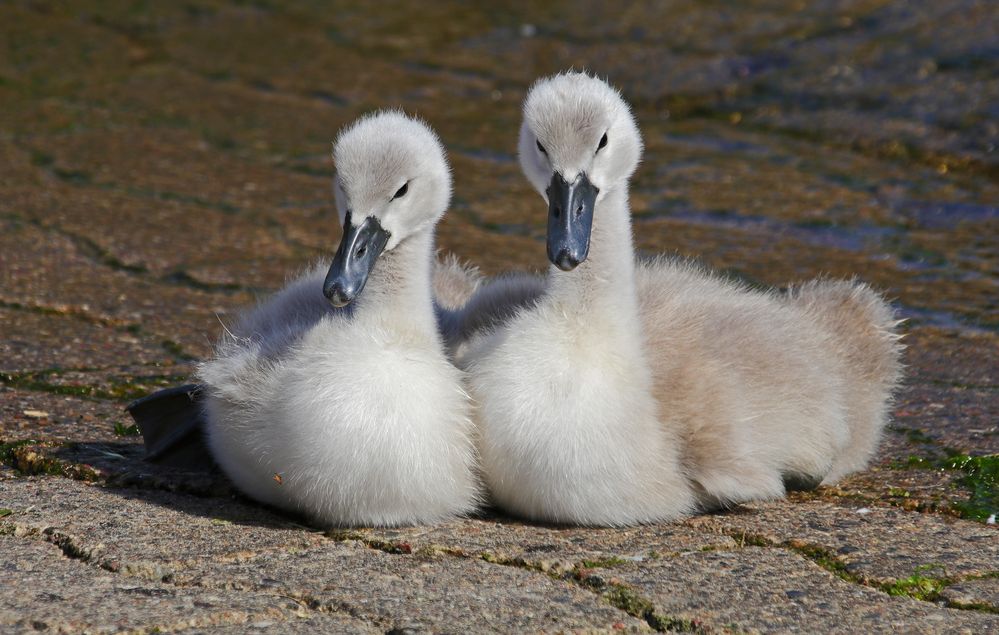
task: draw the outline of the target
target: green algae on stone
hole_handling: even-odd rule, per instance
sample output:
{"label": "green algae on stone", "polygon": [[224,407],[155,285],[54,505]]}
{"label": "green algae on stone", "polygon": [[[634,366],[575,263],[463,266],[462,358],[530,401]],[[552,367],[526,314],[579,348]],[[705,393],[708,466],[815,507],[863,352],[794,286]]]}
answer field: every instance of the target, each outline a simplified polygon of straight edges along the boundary
{"label": "green algae on stone", "polygon": [[54,158],[49,154],[43,151],[37,150],[32,150],[30,160],[31,164],[38,167],[45,168],[52,166],[54,163]]}
{"label": "green algae on stone", "polygon": [[331,529],[324,532],[325,536],[337,542],[356,541],[362,543],[368,548],[396,555],[409,555],[413,553],[412,546],[407,542],[386,540],[381,538],[372,537],[363,531],[344,529]]}
{"label": "green algae on stone", "polygon": [[740,533],[735,533],[730,535],[737,543],[740,548],[747,546],[766,547],[774,546],[772,542],[763,536],[746,532],[742,532]]}
{"label": "green algae on stone", "polygon": [[652,602],[629,587],[622,584],[609,584],[609,590],[602,595],[610,604],[632,616],[644,619],[656,632],[675,632],[698,633],[704,632],[704,628],[695,621],[661,614],[657,612]]}
{"label": "green algae on stone", "polygon": [[587,560],[585,559],[580,562],[580,566],[587,569],[610,568],[628,563],[628,561],[622,558],[614,556],[610,556],[610,557],[593,560]]}
{"label": "green algae on stone", "polygon": [[136,436],[142,434],[137,425],[138,424],[127,425],[119,421],[114,423],[114,433],[118,436]]}
{"label": "green algae on stone", "polygon": [[161,340],[161,346],[165,351],[179,360],[184,361],[196,361],[196,357],[186,352],[180,344],[173,340],[167,339]]}
{"label": "green algae on stone", "polygon": [[[106,386],[69,384],[56,383],[51,380],[70,370],[66,369],[45,369],[18,373],[0,373],[0,384],[15,388],[75,397],[121,401],[130,401],[147,395],[151,390],[168,387],[182,382],[188,378],[184,375],[159,374],[140,377],[118,378],[111,379]],[[75,371],[94,369],[71,369]]]}
{"label": "green algae on stone", "polygon": [[13,453],[18,448],[31,445],[36,445],[40,443],[40,441],[32,439],[24,439],[22,440],[0,444],[0,463],[5,463],[9,464],[13,459]]}
{"label": "green algae on stone", "polygon": [[911,576],[887,582],[878,582],[867,579],[850,571],[845,564],[830,549],[802,542],[790,541],[787,546],[826,570],[847,582],[872,587],[893,596],[909,597],[917,600],[934,602],[939,599],[941,590],[955,581],[949,578],[924,575],[928,571],[940,569],[940,565],[931,564],[918,566]]}
{"label": "green algae on stone", "polygon": [[940,568],[936,565],[924,565],[916,568],[915,572],[909,577],[878,585],[880,589],[892,596],[904,596],[924,601],[935,601],[939,598],[941,590],[951,583],[949,579],[923,575],[922,572]]}
{"label": "green algae on stone", "polygon": [[87,465],[68,462],[45,454],[44,449],[58,447],[62,444],[32,440],[22,440],[0,445],[0,463],[7,464],[22,476],[31,476],[42,475],[59,476],[89,482],[95,482],[99,480],[100,476],[94,469]]}
{"label": "green algae on stone", "polygon": [[937,444],[937,440],[922,430],[918,428],[899,426],[894,426],[894,425],[889,428],[893,431],[901,433],[905,435],[908,441],[915,444],[933,445]]}
{"label": "green algae on stone", "polygon": [[970,498],[966,501],[954,501],[953,506],[961,513],[963,517],[980,521],[985,521],[999,512],[999,454],[976,456],[962,454],[949,457],[942,462],[943,469],[958,470],[966,473],[956,482],[970,491]]}
{"label": "green algae on stone", "polygon": [[847,569],[846,564],[835,555],[830,549],[801,541],[791,541],[786,543],[787,547],[806,558],[827,571],[848,582],[855,583],[862,583],[858,576]]}
{"label": "green algae on stone", "polygon": [[[965,474],[956,480],[956,484],[969,491],[970,495],[967,500],[950,501],[949,505],[960,517],[983,522],[999,513],[999,455],[995,454],[989,455],[973,456],[948,448],[943,448],[948,457],[911,455],[904,461],[895,461],[888,466],[892,469],[934,469],[963,472]],[[907,492],[889,492],[893,495],[908,496]]]}

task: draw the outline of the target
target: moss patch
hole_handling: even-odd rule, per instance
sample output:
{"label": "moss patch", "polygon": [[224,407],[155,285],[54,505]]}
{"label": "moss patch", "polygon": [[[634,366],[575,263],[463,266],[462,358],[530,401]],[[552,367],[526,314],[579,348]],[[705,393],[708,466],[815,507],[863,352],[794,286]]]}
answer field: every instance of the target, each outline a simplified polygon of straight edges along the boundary
{"label": "moss patch", "polygon": [[941,463],[944,469],[963,471],[965,475],[956,482],[970,491],[970,498],[966,501],[957,501],[952,504],[964,517],[984,522],[991,516],[999,512],[999,454],[976,456],[960,454],[948,458]]}
{"label": "moss patch", "polygon": [[611,557],[595,560],[584,560],[580,562],[580,566],[587,569],[608,568],[617,566],[628,563],[627,561],[618,557],[611,556]]}
{"label": "moss patch", "polygon": [[360,542],[369,548],[392,554],[403,554],[408,555],[413,553],[412,546],[406,542],[394,542],[378,538],[367,537],[364,533],[352,530],[332,529],[325,532],[326,537],[339,542],[344,541],[355,541]]}
{"label": "moss patch", "polygon": [[673,632],[702,633],[706,631],[701,624],[694,620],[664,615],[657,612],[652,602],[640,595],[633,589],[621,584],[611,584],[603,595],[604,599],[617,608],[633,616],[644,620],[655,630],[659,632]]}
{"label": "moss patch", "polygon": [[[894,462],[889,466],[893,469],[935,469],[964,472],[962,476],[955,483],[971,493],[967,500],[950,502],[950,507],[959,517],[985,522],[991,515],[999,513],[999,454],[973,456],[954,450],[944,448],[945,457],[910,455],[906,460]],[[906,496],[907,492],[900,492],[896,495]],[[894,496],[896,492],[888,492]]]}
{"label": "moss patch", "polygon": [[969,602],[949,601],[945,605],[949,608],[964,610],[968,610],[979,611],[988,613],[999,614],[999,607],[983,602]]}
{"label": "moss patch", "polygon": [[880,589],[892,596],[905,596],[924,601],[935,601],[939,599],[940,591],[950,583],[947,579],[923,575],[919,573],[920,567],[912,576],[889,583],[878,585]]}
{"label": "moss patch", "polygon": [[910,443],[921,445],[936,445],[938,440],[926,434],[922,429],[900,426],[893,426],[889,429],[904,435]]}
{"label": "moss patch", "polygon": [[23,440],[5,443],[0,444],[0,463],[10,464],[13,459],[13,453],[18,448],[31,445],[36,445],[40,443],[39,441],[30,439]]}
{"label": "moss patch", "polygon": [[162,348],[168,353],[178,359],[184,361],[192,361],[197,358],[187,353],[180,344],[172,340],[166,339],[161,342]]}
{"label": "moss patch", "polygon": [[846,581],[854,583],[862,583],[859,577],[848,570],[845,564],[829,549],[816,545],[799,541],[789,541],[785,546],[805,557],[824,569]]}
{"label": "moss patch", "polygon": [[730,537],[734,539],[740,548],[747,546],[766,547],[774,546],[772,542],[766,538],[760,535],[744,532],[730,534]]}
{"label": "moss patch", "polygon": [[186,375],[152,375],[140,377],[126,377],[114,378],[103,385],[84,385],[68,383],[59,383],[55,381],[65,371],[61,369],[48,369],[21,373],[0,373],[0,383],[16,388],[84,398],[120,401],[130,401],[145,396],[155,389],[168,387],[182,382],[186,379]]}
{"label": "moss patch", "polygon": [[140,434],[137,424],[127,425],[121,422],[114,422],[114,433],[118,436],[135,436]]}
{"label": "moss patch", "polygon": [[60,476],[88,482],[97,482],[100,477],[98,473],[88,465],[71,463],[46,455],[44,451],[46,448],[57,447],[58,444],[33,440],[24,440],[0,445],[0,462],[8,465],[23,476],[44,475]]}

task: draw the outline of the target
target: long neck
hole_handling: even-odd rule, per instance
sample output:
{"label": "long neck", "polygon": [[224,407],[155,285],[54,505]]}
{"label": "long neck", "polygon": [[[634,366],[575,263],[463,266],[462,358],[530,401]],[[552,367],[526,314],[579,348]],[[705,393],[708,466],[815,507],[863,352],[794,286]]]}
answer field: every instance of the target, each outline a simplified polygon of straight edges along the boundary
{"label": "long neck", "polygon": [[610,310],[618,314],[624,313],[637,315],[638,307],[635,286],[635,264],[627,186],[621,185],[610,192],[599,202],[594,211],[588,258],[571,272],[564,272],[552,266],[550,275],[552,293],[562,305],[573,306],[578,311],[586,312]]}
{"label": "long neck", "polygon": [[434,247],[433,227],[409,236],[390,251],[383,252],[376,263],[363,290],[355,302],[354,313],[355,319],[371,321],[391,330],[404,331],[412,335],[429,337],[439,342],[433,306],[432,285],[432,274]]}

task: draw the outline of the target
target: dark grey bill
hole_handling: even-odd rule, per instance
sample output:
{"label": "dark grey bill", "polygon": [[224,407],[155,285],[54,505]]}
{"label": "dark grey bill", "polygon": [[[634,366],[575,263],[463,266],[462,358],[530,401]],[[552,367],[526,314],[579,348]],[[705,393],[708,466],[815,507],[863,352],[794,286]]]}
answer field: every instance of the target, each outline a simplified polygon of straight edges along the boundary
{"label": "dark grey bill", "polygon": [[548,189],[549,207],[547,242],[547,254],[550,262],[563,271],[570,271],[587,259],[595,200],[599,189],[593,185],[584,173],[580,173],[572,183],[568,183],[561,174],[555,172]]}
{"label": "dark grey bill", "polygon": [[345,219],[343,236],[325,280],[323,290],[325,296],[335,307],[342,307],[350,303],[360,294],[377,259],[382,252],[389,238],[389,232],[383,229],[375,217],[369,216],[359,225],[355,227],[351,222],[351,213],[347,212]]}

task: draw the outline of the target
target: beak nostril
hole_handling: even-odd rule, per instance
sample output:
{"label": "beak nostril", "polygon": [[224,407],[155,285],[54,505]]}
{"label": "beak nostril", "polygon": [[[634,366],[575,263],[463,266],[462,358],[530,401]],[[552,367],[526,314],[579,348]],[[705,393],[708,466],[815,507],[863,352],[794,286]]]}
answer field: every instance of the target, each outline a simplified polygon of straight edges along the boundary
{"label": "beak nostril", "polygon": [[575,268],[579,264],[579,260],[571,255],[568,250],[563,249],[558,254],[555,260],[555,264],[563,271],[569,271]]}
{"label": "beak nostril", "polygon": [[559,218],[561,214],[561,207],[557,206],[556,206],[553,211],[554,217]]}

